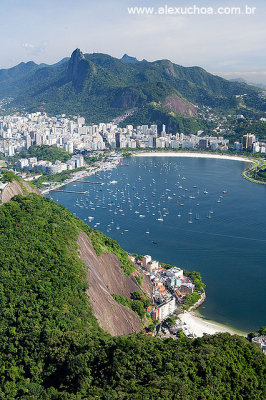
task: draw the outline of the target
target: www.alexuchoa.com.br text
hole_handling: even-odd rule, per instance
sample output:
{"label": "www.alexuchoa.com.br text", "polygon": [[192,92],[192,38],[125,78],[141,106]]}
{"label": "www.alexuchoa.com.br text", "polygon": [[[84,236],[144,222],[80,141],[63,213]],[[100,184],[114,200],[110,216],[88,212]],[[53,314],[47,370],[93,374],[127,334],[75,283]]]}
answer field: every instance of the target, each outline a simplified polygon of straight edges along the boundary
{"label": "www.alexuchoa.com.br text", "polygon": [[201,7],[196,5],[185,7],[179,7],[171,6],[164,4],[166,5],[157,8],[151,7],[128,7],[127,9],[129,14],[134,15],[255,15],[256,11],[256,7],[252,7],[248,5],[241,7],[219,7],[215,8],[211,7]]}

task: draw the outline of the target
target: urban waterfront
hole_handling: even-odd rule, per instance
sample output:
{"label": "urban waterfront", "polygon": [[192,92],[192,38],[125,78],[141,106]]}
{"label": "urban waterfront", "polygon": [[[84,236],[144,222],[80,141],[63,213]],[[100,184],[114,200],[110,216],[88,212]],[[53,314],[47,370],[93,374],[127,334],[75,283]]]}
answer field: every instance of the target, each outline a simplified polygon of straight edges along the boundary
{"label": "urban waterfront", "polygon": [[248,182],[241,177],[241,172],[248,166],[247,162],[202,158],[156,157],[136,157],[122,160],[123,165],[109,171],[99,173],[81,182],[74,182],[61,189],[85,193],[50,192],[49,196],[69,209],[91,226],[118,240],[119,244],[127,251],[140,254],[151,254],[154,259],[191,270],[198,270],[207,286],[207,300],[200,309],[201,314],[206,318],[246,331],[254,330],[265,323],[265,312],[266,296],[265,292],[266,270],[265,246],[266,242],[266,187]]}

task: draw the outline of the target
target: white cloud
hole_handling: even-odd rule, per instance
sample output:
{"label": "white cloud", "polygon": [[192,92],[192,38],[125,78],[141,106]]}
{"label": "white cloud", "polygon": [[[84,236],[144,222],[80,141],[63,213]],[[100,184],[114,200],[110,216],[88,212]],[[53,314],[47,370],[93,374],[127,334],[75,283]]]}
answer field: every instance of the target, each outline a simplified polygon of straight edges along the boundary
{"label": "white cloud", "polygon": [[35,46],[33,44],[29,43],[25,42],[27,43],[23,43],[22,46],[23,47],[27,49],[33,49]]}
{"label": "white cloud", "polygon": [[22,44],[22,46],[25,50],[27,55],[29,56],[36,57],[40,56],[47,48],[48,44],[48,42],[44,41],[40,42],[38,42],[34,44],[32,43],[26,42]]}

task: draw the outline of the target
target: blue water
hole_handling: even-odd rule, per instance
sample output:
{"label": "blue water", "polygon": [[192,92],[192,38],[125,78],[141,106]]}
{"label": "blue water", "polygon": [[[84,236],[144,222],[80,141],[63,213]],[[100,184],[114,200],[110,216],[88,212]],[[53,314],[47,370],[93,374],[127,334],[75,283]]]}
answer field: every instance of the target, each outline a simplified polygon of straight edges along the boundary
{"label": "blue water", "polygon": [[99,173],[83,180],[105,183],[102,185],[79,182],[71,183],[62,189],[89,192],[85,194],[51,192],[50,196],[92,226],[118,241],[126,251],[141,254],[149,254],[155,259],[191,270],[199,270],[206,285],[207,300],[200,309],[201,314],[210,319],[246,331],[251,331],[266,324],[266,292],[265,288],[266,278],[266,186],[253,184],[241,177],[241,173],[246,167],[248,163],[218,159],[186,158],[172,157],[134,157],[126,160],[127,166],[120,166],[110,171]]}

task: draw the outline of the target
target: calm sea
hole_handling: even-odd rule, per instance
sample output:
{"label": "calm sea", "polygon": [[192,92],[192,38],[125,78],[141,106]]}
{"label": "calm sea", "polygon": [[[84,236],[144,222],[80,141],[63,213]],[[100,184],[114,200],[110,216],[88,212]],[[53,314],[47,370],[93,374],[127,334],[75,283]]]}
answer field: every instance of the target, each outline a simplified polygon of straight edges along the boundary
{"label": "calm sea", "polygon": [[253,331],[266,323],[266,186],[250,183],[241,177],[241,173],[246,167],[248,163],[219,159],[168,157],[135,157],[123,161],[125,165],[84,179],[85,182],[75,182],[64,187],[63,190],[84,191],[86,194],[51,192],[50,197],[67,208],[89,224],[117,240],[124,249],[132,253],[149,254],[155,259],[191,270],[199,270],[206,285],[207,300],[200,309],[201,314],[207,318],[246,331]]}

